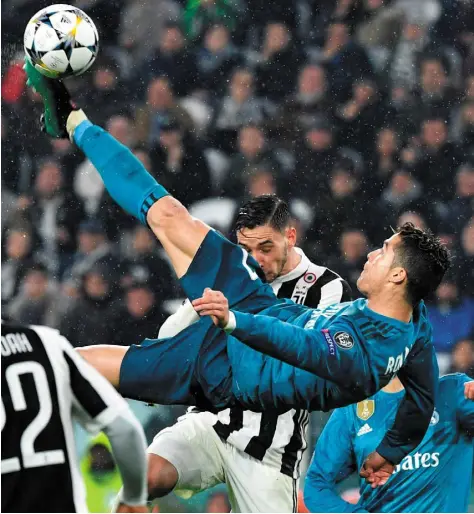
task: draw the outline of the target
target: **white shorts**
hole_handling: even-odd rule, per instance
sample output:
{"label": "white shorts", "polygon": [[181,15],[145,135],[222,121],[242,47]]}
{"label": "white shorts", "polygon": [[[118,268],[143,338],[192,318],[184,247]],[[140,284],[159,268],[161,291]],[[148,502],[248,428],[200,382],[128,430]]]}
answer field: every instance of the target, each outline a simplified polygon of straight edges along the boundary
{"label": "white shorts", "polygon": [[296,512],[298,481],[282,474],[279,470],[264,464],[220,439],[212,427],[218,419],[214,414],[206,412],[190,413],[178,419],[176,424],[159,432],[149,447],[148,452],[163,457],[175,466],[179,477],[174,492],[184,498],[189,498],[194,494],[221,483],[226,483],[233,512]]}

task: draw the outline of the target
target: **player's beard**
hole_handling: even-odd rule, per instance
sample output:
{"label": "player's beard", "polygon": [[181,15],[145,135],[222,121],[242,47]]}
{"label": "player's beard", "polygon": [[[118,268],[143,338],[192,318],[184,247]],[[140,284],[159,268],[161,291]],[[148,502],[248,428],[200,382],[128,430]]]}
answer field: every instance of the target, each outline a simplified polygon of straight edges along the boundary
{"label": "player's beard", "polygon": [[288,258],[288,243],[289,242],[285,241],[285,244],[282,257],[278,271],[272,279],[272,281],[281,276],[284,269],[286,265]]}

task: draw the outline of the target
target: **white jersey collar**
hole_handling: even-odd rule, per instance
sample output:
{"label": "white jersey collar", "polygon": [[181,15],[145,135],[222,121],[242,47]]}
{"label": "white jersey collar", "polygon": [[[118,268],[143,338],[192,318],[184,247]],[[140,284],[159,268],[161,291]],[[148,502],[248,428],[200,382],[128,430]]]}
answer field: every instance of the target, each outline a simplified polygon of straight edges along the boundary
{"label": "white jersey collar", "polygon": [[282,283],[287,282],[299,277],[305,273],[308,269],[311,263],[301,248],[295,247],[294,250],[302,257],[299,263],[293,270],[286,274],[278,277],[271,283],[272,287],[281,285]]}

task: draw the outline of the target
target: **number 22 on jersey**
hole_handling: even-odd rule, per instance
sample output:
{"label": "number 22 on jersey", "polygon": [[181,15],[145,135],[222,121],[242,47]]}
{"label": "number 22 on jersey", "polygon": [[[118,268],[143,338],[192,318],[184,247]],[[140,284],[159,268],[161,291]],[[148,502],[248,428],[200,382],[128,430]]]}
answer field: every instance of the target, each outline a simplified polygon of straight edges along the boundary
{"label": "number 22 on jersey", "polygon": [[[34,447],[36,439],[49,423],[53,411],[51,397],[45,370],[39,363],[30,361],[11,364],[4,373],[11,397],[13,408],[16,412],[24,411],[28,408],[20,378],[23,375],[32,374],[39,401],[39,412],[24,430],[20,440],[20,449],[23,468],[32,468],[65,463],[65,456],[63,450],[35,451]],[[22,469],[19,456],[1,460],[1,474],[14,472]],[[2,431],[6,421],[5,407],[2,399],[0,410],[1,423]]]}

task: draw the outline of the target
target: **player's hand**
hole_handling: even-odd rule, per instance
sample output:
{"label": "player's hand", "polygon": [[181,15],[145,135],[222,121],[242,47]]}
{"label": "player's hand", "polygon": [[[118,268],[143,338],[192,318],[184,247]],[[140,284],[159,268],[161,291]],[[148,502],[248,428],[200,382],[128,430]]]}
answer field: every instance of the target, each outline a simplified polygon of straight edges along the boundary
{"label": "player's hand", "polygon": [[146,505],[132,506],[123,503],[119,503],[119,504],[116,511],[118,513],[142,513],[149,512],[147,507]]}
{"label": "player's hand", "polygon": [[360,476],[366,479],[369,484],[370,482],[372,489],[385,484],[393,473],[395,466],[388,461],[376,452],[372,452],[365,460],[360,471]]}
{"label": "player's hand", "polygon": [[470,400],[474,400],[474,381],[471,381],[464,384],[464,394],[466,399]]}
{"label": "player's hand", "polygon": [[222,292],[213,290],[209,288],[206,288],[202,297],[193,301],[192,304],[196,312],[201,316],[210,315],[215,325],[223,328],[229,323],[229,305],[227,299]]}

